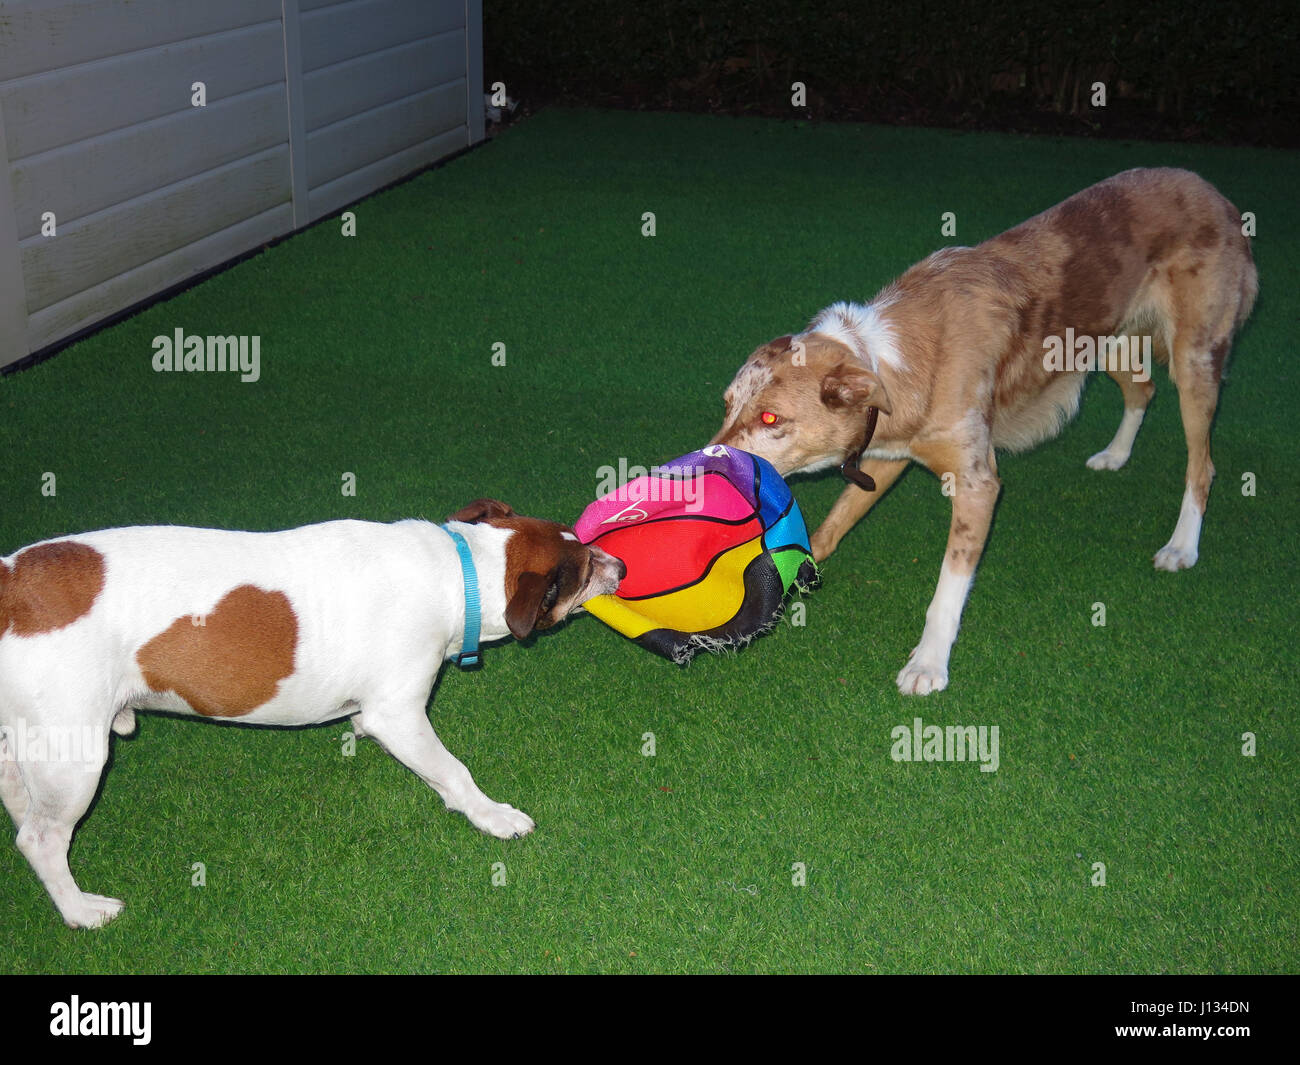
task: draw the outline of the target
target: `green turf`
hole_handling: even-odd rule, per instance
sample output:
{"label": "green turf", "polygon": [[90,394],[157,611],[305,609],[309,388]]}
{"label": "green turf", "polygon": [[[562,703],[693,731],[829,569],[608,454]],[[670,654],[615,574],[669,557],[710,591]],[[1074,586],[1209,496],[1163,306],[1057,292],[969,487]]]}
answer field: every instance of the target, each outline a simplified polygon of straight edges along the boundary
{"label": "green turf", "polygon": [[[441,517],[478,495],[500,496],[524,512],[572,521],[594,495],[603,464],[659,462],[701,446],[719,426],[722,387],[751,348],[839,298],[861,299],[942,243],[975,243],[1107,175],[1137,164],[1196,168],[1258,219],[1259,306],[1239,341],[1213,439],[1218,474],[1196,568],[1173,576],[1150,566],[1177,516],[1185,455],[1175,395],[1165,374],[1129,465],[1116,474],[1086,471],[1083,459],[1108,443],[1122,407],[1114,384],[1097,380],[1062,438],[1000,464],[1005,492],[952,659],[951,689],[925,699],[900,697],[892,680],[919,636],[947,533],[948,507],[933,476],[913,469],[830,560],[800,628],[789,622],[742,653],[675,668],[585,616],[528,643],[490,647],[481,673],[445,672],[431,709],[436,729],[490,795],[530,812],[538,832],[511,843],[483,837],[368,740],[345,758],[341,724],[296,732],[216,726],[147,715],[134,739],[114,741],[113,768],[71,851],[81,886],[127,900],[125,915],[99,933],[66,931],[23,858],[0,846],[1,969],[12,972],[425,971],[1245,972],[1300,969],[1300,842],[1297,838],[1297,492],[1294,348],[1300,286],[1294,153],[674,116],[556,110],[540,114],[470,154],[359,205],[355,239],[329,221],[0,384],[0,553],[51,535],[113,525],[161,522],[266,529],[337,517]],[[261,335],[261,380],[153,372],[151,339],[175,330]],[[918,716],[928,724],[999,725],[1001,768],[892,762],[890,730]],[[810,523],[821,520],[841,488],[832,475],[793,483]],[[957,238],[940,237],[942,212],[956,212]],[[194,862],[206,863],[206,887],[190,886]],[[1257,756],[1242,757],[1243,732],[1256,734]]]}

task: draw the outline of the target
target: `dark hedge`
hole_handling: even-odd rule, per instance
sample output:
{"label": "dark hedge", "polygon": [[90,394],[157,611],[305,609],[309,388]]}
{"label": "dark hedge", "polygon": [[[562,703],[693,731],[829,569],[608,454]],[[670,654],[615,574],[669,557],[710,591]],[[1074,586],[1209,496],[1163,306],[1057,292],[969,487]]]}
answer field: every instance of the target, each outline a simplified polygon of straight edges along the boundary
{"label": "dark hedge", "polygon": [[[707,4],[668,0],[625,7],[596,0],[559,0],[525,4],[484,0],[485,82],[504,82],[509,93],[532,104],[553,100],[656,109],[699,110],[970,126],[1286,145],[1300,145],[1296,64],[1300,41],[1300,0],[1265,0],[1243,5],[1205,0],[1147,2],[1028,0],[1013,7],[944,0],[905,5],[859,5],[840,0],[720,0]],[[791,107],[792,82],[807,85],[807,106]],[[1107,107],[1091,106],[1094,82],[1106,84]]]}

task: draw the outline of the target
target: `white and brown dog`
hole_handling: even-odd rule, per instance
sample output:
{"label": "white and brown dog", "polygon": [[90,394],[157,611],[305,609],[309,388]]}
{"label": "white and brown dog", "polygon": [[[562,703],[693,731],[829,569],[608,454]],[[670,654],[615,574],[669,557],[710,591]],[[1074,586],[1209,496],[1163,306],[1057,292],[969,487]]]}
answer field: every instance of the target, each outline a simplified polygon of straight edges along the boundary
{"label": "white and brown dog", "polygon": [[70,927],[94,927],[118,915],[121,901],[80,891],[68,867],[72,831],[92,803],[108,752],[108,733],[131,733],[137,710],[158,710],[261,725],[302,726],[351,717],[354,734],[371,736],[481,830],[503,839],[523,835],[535,826],[526,814],[487,797],[434,733],[425,708],[444,660],[477,651],[477,642],[521,637],[556,623],[593,596],[615,591],[626,569],[619,560],[581,542],[563,525],[519,516],[496,500],[479,500],[451,516],[445,528],[417,519],[387,525],[345,519],[271,534],[170,527],[119,528],[41,542],[0,561],[0,795],[18,828],[17,842]]}
{"label": "white and brown dog", "polygon": [[1111,444],[1086,462],[1091,469],[1118,469],[1125,463],[1155,387],[1140,358],[1125,358],[1121,338],[1147,338],[1154,358],[1166,362],[1178,392],[1188,451],[1185,491],[1173,537],[1155,554],[1155,568],[1174,571],[1194,565],[1213,469],[1208,442],[1222,373],[1234,334],[1249,314],[1257,292],[1257,275],[1239,212],[1217,190],[1192,172],[1170,169],[1137,169],[1106,179],[979,246],[941,249],[913,267],[866,305],[837,303],[818,314],[803,333],[766,343],[749,357],[726,392],[726,420],[713,441],[757,453],[786,475],[839,465],[851,483],[812,538],[814,557],[823,561],[912,461],[942,477],[953,508],[946,554],[920,642],[896,680],[902,693],[926,694],[946,687],[950,652],[1000,491],[994,449],[1023,450],[1057,434],[1077,410],[1089,368],[1104,368],[1122,389],[1125,411]]}

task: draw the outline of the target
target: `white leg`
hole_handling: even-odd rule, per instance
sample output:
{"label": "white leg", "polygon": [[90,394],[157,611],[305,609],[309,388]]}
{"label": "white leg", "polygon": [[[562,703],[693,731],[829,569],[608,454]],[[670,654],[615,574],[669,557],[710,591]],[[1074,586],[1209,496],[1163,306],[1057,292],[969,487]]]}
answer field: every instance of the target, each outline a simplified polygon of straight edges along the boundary
{"label": "white leg", "polygon": [[896,680],[902,694],[926,694],[946,688],[948,681],[948,664],[951,649],[957,634],[963,609],[973,578],[973,572],[963,573],[952,568],[945,559],[935,594],[926,614],[926,623],[921,640]]}
{"label": "white leg", "polygon": [[1199,539],[1203,515],[1192,486],[1188,485],[1185,491],[1176,527],[1170,541],[1158,551],[1154,558],[1155,568],[1172,572],[1191,567],[1197,562],[1199,551]]}
{"label": "white leg", "polygon": [[45,886],[67,925],[74,928],[95,928],[112,920],[124,907],[120,900],[81,891],[70,872],[68,853],[73,830],[93,800],[104,762],[102,757],[97,764],[77,762],[22,762],[19,767],[31,801],[17,835],[17,845]]}
{"label": "white leg", "polygon": [[9,739],[4,732],[0,730],[0,796],[16,827],[21,827],[29,806],[29,796],[25,785],[22,780]]}
{"label": "white leg", "polygon": [[1090,457],[1086,463],[1087,467],[1094,470],[1118,470],[1126,463],[1131,454],[1133,444],[1144,417],[1145,408],[1126,408],[1115,436],[1105,450]]}
{"label": "white leg", "polygon": [[479,829],[499,838],[511,838],[525,835],[535,827],[531,818],[510,805],[493,801],[478,788],[467,768],[446,749],[436,735],[426,715],[424,704],[421,700],[380,704],[362,709],[355,717],[367,734],[399,761],[413,771],[441,796],[448,809],[461,812]]}

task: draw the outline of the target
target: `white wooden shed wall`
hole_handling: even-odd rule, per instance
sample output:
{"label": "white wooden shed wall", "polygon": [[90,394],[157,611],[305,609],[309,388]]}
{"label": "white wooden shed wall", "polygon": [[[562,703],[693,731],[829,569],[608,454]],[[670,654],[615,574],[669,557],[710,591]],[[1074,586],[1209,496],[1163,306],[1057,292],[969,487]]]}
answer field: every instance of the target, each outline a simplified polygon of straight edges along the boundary
{"label": "white wooden shed wall", "polygon": [[[21,358],[328,213],[483,138],[481,0],[21,0],[0,3],[0,367]],[[192,106],[194,82],[206,85],[206,107]],[[55,236],[41,232],[48,212],[54,215]]]}

